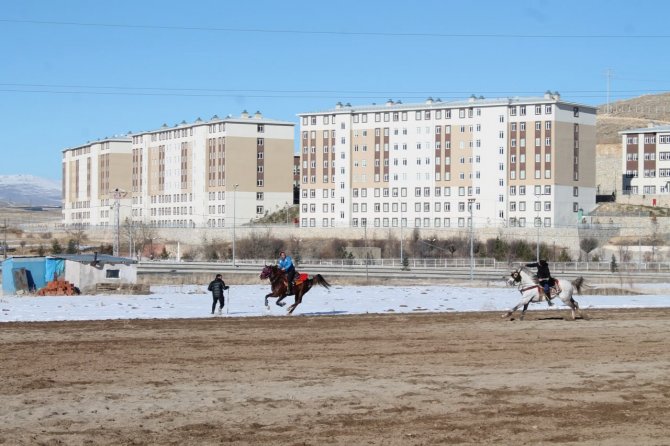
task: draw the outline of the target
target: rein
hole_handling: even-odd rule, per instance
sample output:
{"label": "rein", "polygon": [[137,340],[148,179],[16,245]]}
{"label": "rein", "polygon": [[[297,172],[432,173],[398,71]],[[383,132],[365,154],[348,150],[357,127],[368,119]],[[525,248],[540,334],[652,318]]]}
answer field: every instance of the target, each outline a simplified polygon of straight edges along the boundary
{"label": "rein", "polygon": [[532,285],[524,288],[520,288],[519,290],[521,294],[522,294],[527,291],[537,288],[539,288],[539,286],[537,285]]}

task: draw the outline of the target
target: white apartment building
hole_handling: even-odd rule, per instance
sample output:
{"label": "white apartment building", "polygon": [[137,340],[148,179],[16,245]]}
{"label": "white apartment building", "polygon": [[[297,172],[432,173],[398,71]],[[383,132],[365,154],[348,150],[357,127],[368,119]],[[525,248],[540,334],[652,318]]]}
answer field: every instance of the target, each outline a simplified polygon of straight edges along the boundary
{"label": "white apartment building", "polygon": [[116,213],[115,206],[119,204],[119,218],[124,219],[130,215],[130,197],[124,192],[130,190],[130,182],[129,167],[131,163],[131,138],[126,136],[108,138],[63,150],[62,163],[63,224],[67,227],[109,226],[115,224]]}
{"label": "white apartment building", "polygon": [[131,160],[129,171],[133,221],[143,222],[155,227],[233,227],[233,219],[239,226],[293,203],[294,123],[267,119],[257,111],[253,116],[244,111],[239,118],[228,117],[223,119],[215,116],[208,121],[199,119],[192,123],[183,122],[173,127],[164,126],[158,129],[133,135]]}
{"label": "white apartment building", "polygon": [[474,97],[466,101],[445,102],[429,99],[425,103],[405,104],[389,100],[385,104],[356,106],[338,104],[334,109],[300,114],[301,181],[301,204],[300,225],[304,227],[396,227],[439,228],[468,228],[472,217],[473,226],[533,226],[557,227],[576,224],[579,211],[588,212],[595,206],[595,107],[562,101],[558,94],[547,93],[542,97],[487,99]]}
{"label": "white apartment building", "polygon": [[[670,126],[653,126],[632,129],[619,132],[622,138],[622,162],[623,182],[622,189],[624,195],[651,196],[657,195],[670,193]],[[650,197],[649,204],[656,204],[656,199]]]}

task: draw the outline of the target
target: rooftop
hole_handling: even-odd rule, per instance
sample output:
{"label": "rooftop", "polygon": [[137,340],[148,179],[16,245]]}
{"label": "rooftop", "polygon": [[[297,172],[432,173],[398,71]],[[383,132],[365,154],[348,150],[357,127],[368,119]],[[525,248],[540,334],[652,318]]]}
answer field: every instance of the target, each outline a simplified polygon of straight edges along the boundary
{"label": "rooftop", "polygon": [[665,133],[670,132],[670,125],[659,125],[657,126],[651,125],[647,127],[629,129],[617,132],[621,135],[623,134],[636,133]]}
{"label": "rooftop", "polygon": [[303,116],[313,114],[338,113],[351,113],[377,111],[400,110],[460,108],[467,107],[479,107],[509,105],[540,104],[549,104],[558,103],[596,110],[597,107],[588,105],[565,101],[560,100],[560,94],[549,92],[543,96],[495,98],[485,98],[481,96],[478,97],[474,95],[470,98],[465,100],[445,101],[438,99],[429,98],[423,102],[406,104],[399,101],[394,101],[390,99],[384,103],[380,104],[370,104],[354,106],[348,103],[344,104],[340,103],[336,104],[335,108],[309,112],[299,113],[298,116]]}

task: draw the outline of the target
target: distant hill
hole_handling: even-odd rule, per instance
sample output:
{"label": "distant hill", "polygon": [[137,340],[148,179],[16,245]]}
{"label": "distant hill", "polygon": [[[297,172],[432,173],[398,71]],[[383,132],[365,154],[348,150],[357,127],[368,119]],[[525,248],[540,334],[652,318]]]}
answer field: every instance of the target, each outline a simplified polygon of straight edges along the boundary
{"label": "distant hill", "polygon": [[29,175],[0,175],[0,206],[61,206],[61,184],[57,181],[52,180]]}
{"label": "distant hill", "polygon": [[613,102],[608,107],[604,104],[598,107],[596,128],[598,144],[609,144],[622,142],[617,132],[632,128],[646,127],[650,124],[666,125],[670,123],[670,92],[661,94],[645,95],[629,99]]}
{"label": "distant hill", "polygon": [[670,125],[670,92],[661,94],[646,95],[610,103],[609,107],[605,104],[599,106],[596,118],[596,185],[598,194],[608,195],[615,192],[620,195],[622,184],[622,158],[621,137],[617,132],[629,129],[646,127],[651,124],[658,125]]}

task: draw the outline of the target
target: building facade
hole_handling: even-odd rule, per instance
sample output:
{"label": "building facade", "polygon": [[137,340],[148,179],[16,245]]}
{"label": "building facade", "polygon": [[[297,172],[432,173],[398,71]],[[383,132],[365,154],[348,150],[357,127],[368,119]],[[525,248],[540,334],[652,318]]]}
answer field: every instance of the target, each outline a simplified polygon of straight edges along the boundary
{"label": "building facade", "polygon": [[131,161],[129,168],[130,188],[132,203],[132,220],[157,227],[233,227],[233,221],[241,225],[291,204],[293,200],[294,123],[267,119],[258,112],[252,116],[245,112],[238,118],[229,117],[221,119],[215,116],[207,122],[199,119],[192,123],[183,122],[173,127],[164,126],[156,130],[135,134],[132,138]]}
{"label": "building facade", "polygon": [[[670,126],[652,126],[645,128],[637,128],[619,132],[622,138],[622,189],[624,196],[650,196],[666,194],[670,193]],[[656,204],[654,198],[650,198],[649,204]]]}
{"label": "building facade", "polygon": [[130,215],[130,198],[127,193],[131,185],[129,173],[131,162],[132,141],[130,137],[124,136],[110,138],[63,150],[62,159],[62,174],[63,224],[67,227],[85,228],[91,226],[106,226],[115,224],[117,206],[121,219]]}
{"label": "building facade", "polygon": [[548,93],[543,97],[488,99],[474,97],[466,101],[446,102],[431,99],[417,105],[390,101],[381,105],[354,106],[338,104],[334,109],[300,114],[301,185],[301,206],[300,225],[304,227],[397,227],[442,228],[474,226],[535,226],[556,227],[576,224],[580,212],[589,212],[595,205],[595,108],[560,100],[560,95]]}

